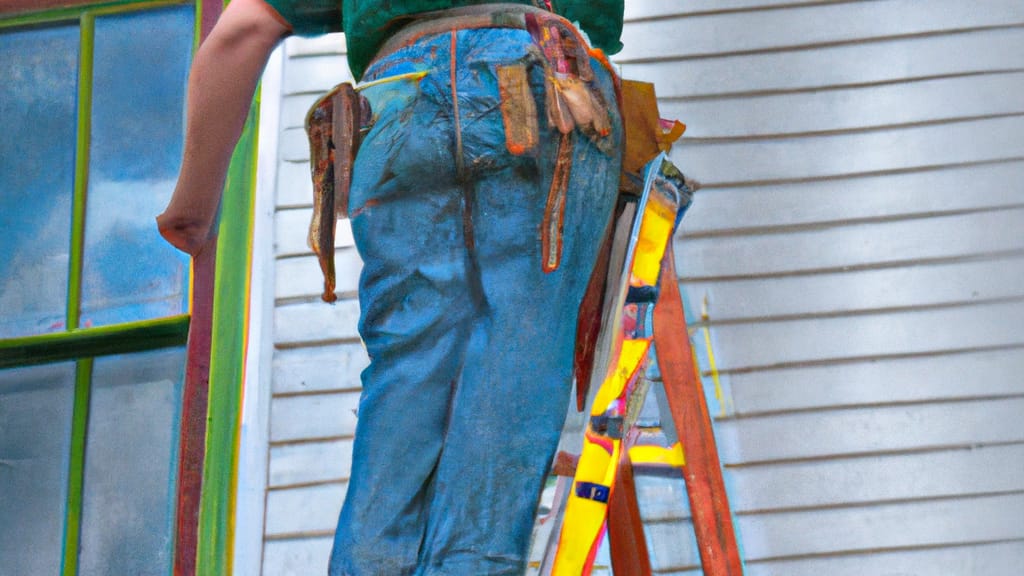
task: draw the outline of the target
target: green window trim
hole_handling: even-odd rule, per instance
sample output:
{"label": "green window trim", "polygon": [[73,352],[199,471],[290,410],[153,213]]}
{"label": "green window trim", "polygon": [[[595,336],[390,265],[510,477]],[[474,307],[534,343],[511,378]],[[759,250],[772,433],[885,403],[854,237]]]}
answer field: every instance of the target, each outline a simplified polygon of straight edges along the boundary
{"label": "green window trim", "polygon": [[258,91],[233,157],[225,186],[217,253],[210,366],[210,386],[206,440],[206,454],[199,519],[199,537],[197,545],[197,576],[219,576],[232,574],[242,396],[245,374],[252,254],[252,228],[254,223],[259,96]]}
{"label": "green window trim", "polygon": [[82,276],[85,247],[85,223],[91,137],[94,47],[95,33],[95,16],[87,11],[80,17],[80,55],[78,77],[77,124],[74,183],[72,206],[72,224],[66,321],[67,328],[72,329],[79,326],[81,308]]}
{"label": "green window trim", "polygon": [[[61,574],[67,576],[77,575],[81,521],[86,433],[94,357],[183,345],[191,334],[204,329],[186,315],[91,328],[74,328],[79,323],[89,157],[90,114],[92,98],[93,33],[95,17],[163,7],[195,4],[195,48],[220,12],[222,3],[208,0],[119,0],[107,1],[69,0],[63,7],[40,10],[34,2],[16,2],[0,12],[0,29],[78,21],[81,31],[79,72],[78,119],[72,217],[72,238],[66,332],[0,339],[0,369],[77,359],[71,445],[69,485]],[[203,488],[199,498],[198,538],[193,551],[197,575],[222,576],[231,574],[239,448],[241,399],[245,376],[253,222],[259,98],[258,93],[231,163],[222,205],[220,235],[217,243],[211,325],[204,328],[211,334],[207,358],[209,362],[207,420],[203,461]],[[202,267],[193,264],[193,284],[210,283]],[[195,300],[206,297],[197,291],[192,293],[192,310],[212,304]],[[198,378],[204,381],[203,367],[189,362],[188,372],[198,368]]]}
{"label": "green window trim", "polygon": [[138,352],[184,344],[188,333],[190,317],[185,314],[165,318],[91,328],[70,330],[66,332],[0,340],[0,369],[121,353]]}
{"label": "green window trim", "polygon": [[61,572],[62,576],[74,576],[78,573],[85,466],[85,457],[89,407],[91,396],[91,379],[94,362],[91,357],[77,361],[72,424],[72,441],[69,471],[66,518],[65,522],[63,554]]}
{"label": "green window trim", "polygon": [[[196,20],[199,21],[202,12],[199,6],[204,0],[109,0],[105,1],[87,0],[70,0],[61,7],[42,11],[34,6],[27,8],[20,6],[15,1],[14,12],[7,15],[0,14],[0,28],[52,23],[56,22],[77,20],[86,16],[93,17],[114,14],[121,14],[137,11],[169,6],[196,4]],[[31,6],[35,2],[29,2],[24,5]],[[6,7],[1,10],[9,11]]]}

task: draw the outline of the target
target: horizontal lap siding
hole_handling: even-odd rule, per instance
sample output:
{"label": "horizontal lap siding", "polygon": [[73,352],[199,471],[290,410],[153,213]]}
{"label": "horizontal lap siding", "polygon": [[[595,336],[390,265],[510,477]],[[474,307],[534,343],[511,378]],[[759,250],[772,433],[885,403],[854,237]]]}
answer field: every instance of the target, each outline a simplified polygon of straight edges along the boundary
{"label": "horizontal lap siding", "polygon": [[[918,171],[878,175],[865,175],[828,180],[720,188],[713,194],[703,194],[700,202],[691,207],[685,222],[685,229],[689,237],[742,233],[777,232],[789,229],[836,226],[968,212],[974,212],[1020,206],[1020,190],[1008,184],[1024,179],[1024,159],[965,166],[933,167]],[[728,208],[737,205],[746,206],[743,212]]]}
{"label": "horizontal lap siding", "polygon": [[[1024,219],[1024,5],[1015,0],[981,2],[871,0],[830,2],[750,1],[627,2],[626,49],[617,57],[625,76],[655,82],[663,114],[688,123],[687,134],[672,152],[677,165],[703,184],[677,238],[677,264],[708,392],[713,392],[708,337],[725,400],[710,402],[749,575],[898,574],[1018,574],[1024,554],[1024,425]],[[675,479],[640,478],[658,574],[694,574],[698,567],[684,489]]]}
{"label": "horizontal lap siding", "polygon": [[[793,576],[825,574],[1013,574],[1024,558],[1024,431],[1017,416],[1024,410],[1024,233],[1024,99],[1024,5],[1015,0],[913,2],[890,0],[696,0],[673,2],[630,0],[619,62],[626,77],[655,81],[663,112],[690,125],[672,158],[704,186],[686,218],[676,247],[680,276],[709,393],[714,389],[704,334],[711,341],[725,401],[711,403],[749,575]],[[270,461],[264,575],[323,573],[347,480],[360,371],[369,363],[356,333],[359,261],[346,221],[338,223],[338,304],[319,303],[322,278],[304,237],[312,205],[303,117],[315,98],[348,75],[343,37],[289,40],[286,52],[275,214],[276,297]],[[698,567],[684,486],[677,478],[638,478],[657,574],[696,576]]]}
{"label": "horizontal lap siding", "polygon": [[275,216],[275,317],[269,459],[263,574],[269,576],[325,574],[333,533],[348,481],[360,387],[359,375],[369,362],[356,330],[360,306],[355,298],[361,264],[346,220],[338,223],[336,240],[337,292],[340,298],[333,306],[320,301],[323,281],[317,261],[305,239],[312,212],[312,187],[310,178],[308,145],[303,126],[305,114],[314,101],[336,83],[350,77],[344,54],[344,39],[339,34],[316,38],[291,38],[286,43],[284,60]]}
{"label": "horizontal lap siding", "polygon": [[[673,100],[710,99],[732,96],[815,91],[829,91],[844,88],[889,84],[904,84],[935,78],[1019,72],[1023,67],[1019,55],[1024,47],[1024,29],[1015,27],[1004,29],[969,31],[945,35],[884,39],[866,43],[856,43],[740,55],[728,54],[683,60],[640,60],[622,63],[625,76],[636,78],[658,78],[658,95]],[[685,62],[687,73],[679,75],[679,62]]]}

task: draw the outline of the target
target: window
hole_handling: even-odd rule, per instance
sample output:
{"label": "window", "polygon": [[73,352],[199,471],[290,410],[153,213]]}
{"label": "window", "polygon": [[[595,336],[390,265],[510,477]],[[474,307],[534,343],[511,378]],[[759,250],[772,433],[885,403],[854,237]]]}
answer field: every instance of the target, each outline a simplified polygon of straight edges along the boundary
{"label": "window", "polygon": [[175,495],[188,323],[190,278],[189,259],[161,241],[153,219],[169,198],[181,157],[186,79],[197,29],[197,7],[191,3],[150,1],[95,5],[26,15],[0,16],[0,116],[5,123],[0,152],[0,334],[0,552],[6,572],[38,575],[113,574],[170,574],[174,555]]}

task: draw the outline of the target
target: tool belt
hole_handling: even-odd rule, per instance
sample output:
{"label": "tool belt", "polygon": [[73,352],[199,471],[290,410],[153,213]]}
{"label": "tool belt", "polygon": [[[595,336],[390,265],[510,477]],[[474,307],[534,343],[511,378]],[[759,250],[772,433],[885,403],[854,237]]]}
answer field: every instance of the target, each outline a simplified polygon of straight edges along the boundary
{"label": "tool belt", "polygon": [[[573,144],[577,131],[590,139],[606,153],[614,154],[609,107],[598,88],[590,61],[592,56],[604,57],[597,51],[591,51],[577,30],[567,20],[548,11],[524,5],[496,3],[419,14],[390,38],[377,53],[375,61],[427,36],[465,29],[492,28],[511,28],[527,30],[534,39],[535,46],[530,59],[544,68],[546,114],[549,128],[557,130],[560,139],[555,166],[541,229],[542,243],[542,266],[545,272],[555,271],[560,264],[565,203],[571,168]],[[305,124],[310,143],[310,162],[314,200],[308,242],[318,259],[324,278],[323,301],[335,302],[334,238],[337,218],[346,218],[353,167],[362,130],[372,114],[368,103],[349,82],[334,88],[314,104],[307,115]],[[524,154],[538,144],[537,112],[528,83],[526,62],[520,65],[503,66],[499,71],[499,82],[503,103],[502,109],[508,149],[513,154]],[[618,88],[617,76],[609,66]]]}
{"label": "tool belt", "polygon": [[[517,4],[488,4],[423,14],[399,30],[379,49],[376,60],[424,37],[461,29],[505,27],[529,30],[535,44],[534,60],[544,68],[546,113],[549,129],[558,130],[560,143],[541,228],[541,266],[546,273],[557,269],[561,260],[563,219],[576,133],[580,133],[609,154],[614,154],[608,106],[596,85],[590,58],[598,59],[610,72],[615,84],[616,97],[624,128],[624,146],[620,184],[621,193],[638,197],[642,189],[644,167],[681,136],[686,127],[677,121],[664,121],[659,116],[653,84],[620,79],[601,51],[590,51],[576,29],[567,20],[544,10]],[[348,197],[354,163],[362,131],[372,114],[368,103],[349,82],[337,86],[314,104],[306,118],[315,204],[308,239],[324,275],[323,301],[335,302],[334,240],[337,218],[347,218]],[[609,225],[579,310],[574,368],[577,384],[577,408],[582,411],[592,374],[600,332],[609,271],[613,226]],[[537,144],[538,116],[528,83],[525,63],[518,68],[510,66],[498,70],[507,146],[511,154],[523,154]]]}

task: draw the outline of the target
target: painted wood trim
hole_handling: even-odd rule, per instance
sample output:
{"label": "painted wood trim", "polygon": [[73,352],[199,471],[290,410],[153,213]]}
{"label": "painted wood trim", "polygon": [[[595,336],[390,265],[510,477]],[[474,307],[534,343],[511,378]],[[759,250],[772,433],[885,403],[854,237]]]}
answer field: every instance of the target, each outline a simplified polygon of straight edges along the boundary
{"label": "painted wood trim", "polygon": [[117,353],[137,352],[183,344],[190,324],[188,316],[181,315],[167,318],[91,328],[73,330],[65,332],[10,339],[0,341],[0,368],[31,365]]}
{"label": "painted wood trim", "polygon": [[67,8],[82,7],[101,3],[94,0],[8,0],[2,10],[9,13],[34,12],[41,10],[47,10]]}
{"label": "painted wood trim", "polygon": [[246,361],[246,371],[241,410],[237,496],[233,572],[234,576],[253,576],[261,573],[263,543],[268,504],[267,481],[274,350],[273,345],[273,321],[275,269],[274,252],[274,211],[280,107],[281,77],[283,70],[283,47],[279,46],[269,59],[261,81],[256,183],[254,206],[250,303],[250,319],[248,329],[250,348]]}
{"label": "painted wood trim", "polygon": [[215,250],[210,250],[194,260],[192,265],[193,283],[191,310],[191,323],[189,333],[179,443],[178,477],[176,499],[176,528],[173,572],[175,576],[191,576],[195,575],[199,514],[205,454],[207,406],[208,402],[215,257]]}
{"label": "painted wood trim", "polygon": [[[83,7],[111,5],[111,1],[83,0],[7,0],[2,10],[9,13],[32,12],[37,12],[43,10],[48,10],[78,8]],[[118,2],[121,4],[128,2]]]}
{"label": "painted wood trim", "polygon": [[207,412],[206,452],[199,516],[199,537],[196,550],[196,575],[220,576],[232,574],[237,480],[242,397],[245,375],[249,313],[250,275],[252,260],[252,231],[256,169],[259,100],[258,91],[229,169],[222,202],[222,218],[215,266],[216,288],[214,292],[211,343],[209,401]]}
{"label": "painted wood trim", "polygon": [[0,26],[9,26],[28,25],[52,21],[77,19],[86,13],[93,16],[150,9],[166,6],[182,5],[192,3],[187,0],[111,0],[104,1],[87,0],[7,0],[0,7]]}
{"label": "painted wood trim", "polygon": [[93,359],[87,358],[77,362],[76,370],[69,465],[68,485],[63,539],[62,576],[76,576],[78,572],[78,565],[81,529],[86,440],[91,392],[91,380]]}
{"label": "painted wood trim", "polygon": [[[191,323],[189,333],[179,443],[178,481],[176,491],[176,526],[173,569],[174,576],[194,576],[196,571],[201,499],[206,449],[207,423],[216,257],[218,241],[215,237],[209,248],[192,261],[192,280]],[[196,14],[197,46],[207,36],[222,8],[222,3],[208,0],[196,0]]]}
{"label": "painted wood trim", "polygon": [[72,204],[71,243],[70,247],[66,321],[66,329],[73,329],[78,327],[80,316],[85,233],[85,223],[90,154],[95,25],[95,17],[88,13],[81,15],[79,27],[80,29],[77,104],[77,119],[73,199]]}
{"label": "painted wood trim", "polygon": [[197,12],[197,25],[199,32],[199,41],[205,39],[213,29],[213,27],[227,3],[225,0],[223,2],[211,0],[200,0],[196,2]]}
{"label": "painted wood trim", "polygon": [[661,293],[654,314],[655,346],[671,413],[685,456],[684,473],[702,566],[705,574],[717,576],[741,576],[743,570],[712,426],[701,381],[698,376],[691,346],[687,334],[685,317],[677,282],[672,244],[670,243],[663,260],[660,282]]}

